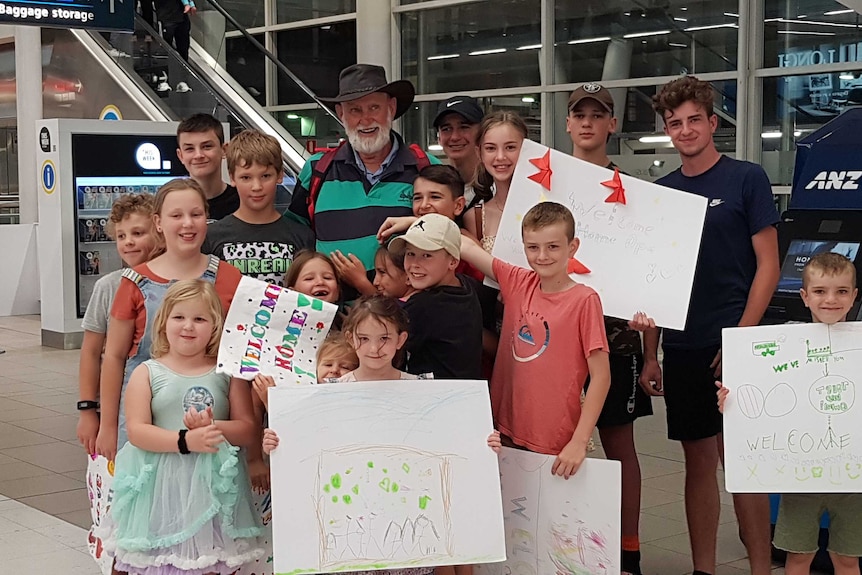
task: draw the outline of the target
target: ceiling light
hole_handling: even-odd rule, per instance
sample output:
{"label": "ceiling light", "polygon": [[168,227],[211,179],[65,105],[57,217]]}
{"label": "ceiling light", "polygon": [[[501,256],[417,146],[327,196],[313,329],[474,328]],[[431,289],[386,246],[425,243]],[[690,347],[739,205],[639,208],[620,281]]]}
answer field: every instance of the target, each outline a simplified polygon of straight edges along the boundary
{"label": "ceiling light", "polygon": [[469,53],[470,56],[486,55],[506,52],[508,50],[505,48],[497,48],[495,49],[491,49],[474,51]]}
{"label": "ceiling light", "polygon": [[428,150],[431,151],[442,151],[443,149],[442,145],[438,144],[432,144],[428,146]]}
{"label": "ceiling light", "polygon": [[842,73],[839,75],[839,79],[844,80],[854,80],[855,78],[852,73]]}
{"label": "ceiling light", "polygon": [[798,35],[828,36],[835,36],[835,33],[823,32],[807,31],[785,30],[780,30],[776,32],[779,34]]}
{"label": "ceiling light", "polygon": [[685,11],[687,11],[687,7],[681,7],[680,10]]}
{"label": "ceiling light", "polygon": [[857,28],[856,24],[826,22],[809,20],[799,20],[779,18],[765,20],[765,22],[775,21],[783,23],[802,23],[808,25],[816,25],[834,27],[853,28]]}
{"label": "ceiling light", "polygon": [[668,45],[672,47],[685,48],[687,47],[687,44],[671,42],[669,42]]}
{"label": "ceiling light", "polygon": [[530,45],[527,45],[518,47],[516,50],[526,50],[539,49],[543,46],[540,44],[534,44]]}
{"label": "ceiling light", "polygon": [[738,25],[734,23],[724,23],[726,24],[721,24],[701,26],[690,27],[683,29],[688,32],[724,28],[738,28]]}
{"label": "ceiling light", "polygon": [[841,10],[836,10],[832,11],[824,12],[824,15],[829,16],[852,13],[856,12],[852,9],[843,9]]}
{"label": "ceiling light", "polygon": [[287,114],[287,119],[291,120],[295,120],[299,119],[299,116],[295,114]]}
{"label": "ceiling light", "polygon": [[639,143],[668,143],[672,140],[669,136],[665,135],[656,135],[652,136],[646,136],[639,138]]}
{"label": "ceiling light", "polygon": [[570,40],[567,44],[581,44],[608,41],[612,39],[607,36],[603,37],[599,37],[582,39]]}
{"label": "ceiling light", "polygon": [[626,39],[638,38],[642,37],[655,36],[669,34],[671,30],[658,30],[660,31],[643,32],[627,34],[622,37]]}
{"label": "ceiling light", "polygon": [[800,137],[802,134],[802,132],[798,130],[796,131],[794,131],[794,137]]}
{"label": "ceiling light", "polygon": [[535,98],[531,96],[525,96],[521,98],[521,101],[524,103],[533,103],[535,102]]}
{"label": "ceiling light", "polygon": [[763,132],[761,135],[763,139],[777,139],[782,137],[782,132],[778,131],[779,132]]}
{"label": "ceiling light", "polygon": [[439,55],[427,57],[427,60],[431,61],[436,60],[440,60],[447,59],[456,58],[460,56],[460,54],[441,54],[443,55]]}
{"label": "ceiling light", "polygon": [[673,20],[676,21],[682,22],[686,22],[688,21],[687,18],[678,17],[674,17]]}
{"label": "ceiling light", "polygon": [[728,12],[726,12],[722,13],[726,16],[731,17],[739,18],[739,14]]}

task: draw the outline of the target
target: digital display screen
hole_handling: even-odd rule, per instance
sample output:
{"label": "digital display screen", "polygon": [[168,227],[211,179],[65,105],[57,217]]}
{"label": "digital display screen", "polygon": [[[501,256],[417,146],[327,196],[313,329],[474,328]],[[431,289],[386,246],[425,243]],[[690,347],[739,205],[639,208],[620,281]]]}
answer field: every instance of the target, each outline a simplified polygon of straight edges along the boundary
{"label": "digital display screen", "polygon": [[0,1],[0,23],[19,25],[30,25],[50,27],[95,29],[133,32],[134,28],[134,18],[135,2],[128,0],[19,0],[15,1]]}
{"label": "digital display screen", "polygon": [[802,287],[802,272],[804,267],[811,258],[817,254],[831,252],[843,255],[855,263],[860,247],[860,242],[845,242],[829,240],[798,240],[792,240],[782,265],[779,283],[776,291],[780,293],[791,293],[796,294]]}

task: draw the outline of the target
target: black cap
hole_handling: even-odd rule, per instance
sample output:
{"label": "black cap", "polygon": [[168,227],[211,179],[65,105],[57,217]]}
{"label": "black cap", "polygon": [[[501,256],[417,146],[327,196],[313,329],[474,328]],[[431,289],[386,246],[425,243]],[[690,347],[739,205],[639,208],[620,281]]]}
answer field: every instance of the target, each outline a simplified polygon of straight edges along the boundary
{"label": "black cap", "polygon": [[477,124],[481,122],[484,116],[484,111],[475,98],[468,96],[453,96],[439,104],[433,123],[434,128],[438,128],[443,117],[451,113],[456,113],[462,116],[471,124]]}

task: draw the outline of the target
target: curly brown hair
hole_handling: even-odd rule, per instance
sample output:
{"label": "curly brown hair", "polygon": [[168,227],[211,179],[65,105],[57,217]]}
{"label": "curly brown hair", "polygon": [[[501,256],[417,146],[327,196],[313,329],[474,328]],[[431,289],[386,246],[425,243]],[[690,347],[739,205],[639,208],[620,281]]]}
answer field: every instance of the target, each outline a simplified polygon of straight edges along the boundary
{"label": "curly brown hair", "polygon": [[107,225],[107,230],[108,235],[111,239],[115,239],[116,225],[120,223],[127,217],[132,214],[139,214],[152,219],[154,212],[154,198],[151,194],[145,193],[137,194],[125,194],[118,199],[112,206]]}
{"label": "curly brown hair", "polygon": [[694,76],[683,76],[664,85],[658,93],[653,96],[653,108],[665,121],[667,112],[671,112],[686,102],[691,101],[703,107],[708,117],[714,115],[714,90],[709,82],[699,80]]}

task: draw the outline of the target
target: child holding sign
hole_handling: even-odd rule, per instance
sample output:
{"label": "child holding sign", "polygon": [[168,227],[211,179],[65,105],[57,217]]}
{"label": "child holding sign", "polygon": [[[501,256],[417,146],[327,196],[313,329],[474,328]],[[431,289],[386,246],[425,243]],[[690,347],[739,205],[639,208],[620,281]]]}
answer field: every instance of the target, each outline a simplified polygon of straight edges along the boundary
{"label": "child holding sign", "polygon": [[259,557],[264,553],[257,540],[262,530],[256,521],[247,472],[235,446],[247,446],[257,440],[247,382],[216,372],[216,357],[222,330],[222,309],[219,296],[209,281],[196,279],[177,282],[168,289],[154,319],[152,357],[133,371],[126,394],[129,442],[118,452],[112,517],[116,527],[113,540],[117,569],[132,574],[170,573],[174,574],[231,573],[243,564]]}
{"label": "child holding sign", "polygon": [[[820,518],[824,511],[828,513],[830,520],[828,549],[836,575],[860,575],[859,558],[862,554],[862,493],[832,493],[828,494],[792,493],[781,496],[773,543],[775,547],[787,551],[785,571],[788,575],[809,575],[812,561],[819,547]],[[820,253],[811,258],[804,268],[802,274],[803,288],[799,291],[806,307],[810,309],[813,322],[830,324],[845,321],[857,295],[855,266],[847,257],[835,253]],[[719,409],[722,413],[730,391],[717,381]]]}

